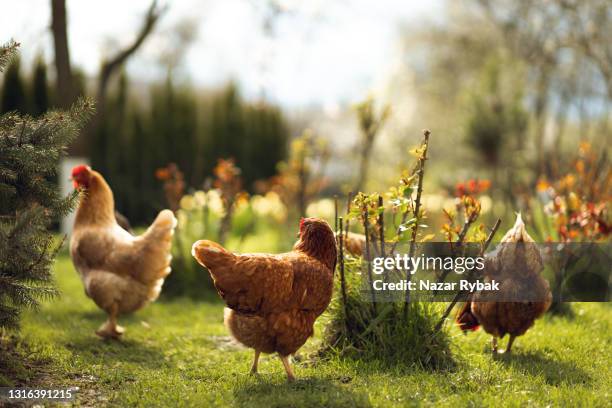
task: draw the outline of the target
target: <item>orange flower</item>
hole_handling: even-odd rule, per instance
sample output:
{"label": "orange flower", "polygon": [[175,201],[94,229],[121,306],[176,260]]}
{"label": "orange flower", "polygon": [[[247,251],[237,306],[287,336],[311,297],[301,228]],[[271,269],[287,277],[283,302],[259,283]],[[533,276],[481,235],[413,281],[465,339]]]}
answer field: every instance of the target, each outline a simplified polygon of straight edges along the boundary
{"label": "orange flower", "polygon": [[536,187],[538,192],[543,192],[547,190],[549,188],[550,184],[544,178],[540,178],[537,183]]}
{"label": "orange flower", "polygon": [[489,189],[491,185],[491,181],[487,179],[482,179],[484,180],[480,180],[478,184],[479,192],[483,192],[488,190]]}
{"label": "orange flower", "polygon": [[170,173],[168,169],[166,168],[160,168],[156,170],[155,175],[158,180],[160,180],[164,181],[169,179],[170,177]]}
{"label": "orange flower", "polygon": [[582,141],[581,143],[580,141],[579,150],[580,154],[584,155],[585,154],[591,151],[591,145],[590,143],[586,141]]}
{"label": "orange flower", "polygon": [[455,189],[455,193],[457,197],[462,197],[468,194],[478,194],[483,192],[489,189],[491,185],[490,180],[486,179],[480,180],[474,179],[470,179],[465,182],[460,182],[456,184]]}
{"label": "orange flower", "polygon": [[562,178],[559,184],[560,189],[562,190],[564,189],[571,190],[574,185],[576,179],[574,175],[572,174],[567,174],[566,176]]}

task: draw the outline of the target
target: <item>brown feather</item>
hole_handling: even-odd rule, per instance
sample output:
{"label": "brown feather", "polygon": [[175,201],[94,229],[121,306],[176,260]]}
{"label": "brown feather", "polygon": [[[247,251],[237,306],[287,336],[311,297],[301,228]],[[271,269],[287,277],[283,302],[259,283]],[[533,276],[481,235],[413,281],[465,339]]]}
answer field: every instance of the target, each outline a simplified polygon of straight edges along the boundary
{"label": "brown feather", "polygon": [[96,171],[88,169],[85,189],[81,196],[71,237],[70,251],[72,260],[83,281],[86,292],[98,306],[108,312],[127,313],[137,310],[158,297],[165,277],[170,273],[170,256],[171,241],[176,224],[176,219],[171,211],[163,210],[144,234],[137,236],[132,235],[117,224],[112,190],[101,175]]}
{"label": "brown feather", "polygon": [[552,297],[548,283],[540,274],[543,268],[541,257],[533,239],[527,234],[524,223],[519,215],[513,228],[508,231],[502,239],[499,251],[487,261],[484,276],[484,280],[489,282],[495,279],[501,282],[499,291],[495,294],[493,298],[507,301],[491,301],[491,293],[476,292],[470,301],[466,303],[457,317],[457,321],[463,329],[467,329],[479,323],[486,332],[496,337],[503,337],[507,334],[514,336],[521,336],[534,324],[536,319],[543,315],[550,306]]}
{"label": "brown feather", "polygon": [[277,255],[267,254],[233,254],[214,242],[203,240],[194,243],[192,253],[196,260],[209,271],[219,294],[229,307],[225,317],[226,325],[234,337],[246,346],[268,353],[277,352],[282,355],[294,354],[313,333],[313,326],[316,319],[327,307],[331,299],[336,258],[335,236],[326,222],[315,219],[305,219],[300,239],[291,252]]}

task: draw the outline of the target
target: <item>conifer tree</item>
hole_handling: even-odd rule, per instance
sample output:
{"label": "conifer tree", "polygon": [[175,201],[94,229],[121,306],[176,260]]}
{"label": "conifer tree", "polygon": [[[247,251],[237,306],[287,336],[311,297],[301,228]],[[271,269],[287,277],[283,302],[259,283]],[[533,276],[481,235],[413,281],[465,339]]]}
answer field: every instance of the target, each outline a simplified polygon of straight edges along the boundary
{"label": "conifer tree", "polygon": [[18,57],[9,58],[10,65],[9,63],[4,76],[1,99],[2,111],[3,112],[17,111],[23,113],[27,113],[27,105],[24,82],[21,76],[20,61]]}
{"label": "conifer tree", "polygon": [[[20,311],[25,307],[36,307],[41,298],[53,296],[56,292],[53,283],[51,268],[55,255],[59,247],[48,227],[52,222],[72,209],[76,196],[62,197],[57,188],[49,179],[55,172],[68,144],[75,138],[92,110],[92,104],[85,100],[81,100],[68,112],[54,111],[37,118],[13,112],[0,115],[0,328],[18,328]],[[0,73],[16,52],[18,44],[12,42],[0,48]]]}
{"label": "conifer tree", "polygon": [[49,89],[47,81],[47,67],[41,55],[36,61],[32,81],[32,115],[38,116],[46,112],[49,107]]}

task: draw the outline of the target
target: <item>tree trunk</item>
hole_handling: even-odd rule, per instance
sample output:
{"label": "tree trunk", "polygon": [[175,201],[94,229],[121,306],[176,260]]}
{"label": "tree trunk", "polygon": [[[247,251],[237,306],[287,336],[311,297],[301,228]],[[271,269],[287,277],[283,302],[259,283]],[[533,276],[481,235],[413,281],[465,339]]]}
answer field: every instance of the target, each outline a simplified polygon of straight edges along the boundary
{"label": "tree trunk", "polygon": [[374,139],[376,135],[371,133],[369,133],[364,136],[363,144],[361,147],[359,162],[359,169],[358,178],[356,183],[352,191],[361,192],[368,178],[369,162],[370,157],[373,145]]}
{"label": "tree trunk", "polygon": [[[69,48],[68,42],[66,0],[51,0],[52,18],[51,28],[53,33],[55,58],[57,99],[55,104],[63,109],[67,109],[75,102],[76,94],[71,67]],[[82,130],[80,136],[75,139],[68,148],[68,152],[70,156],[87,156],[87,149],[88,143],[86,137],[88,132]]]}
{"label": "tree trunk", "polygon": [[534,110],[535,127],[534,128],[534,137],[536,153],[536,164],[535,168],[537,173],[542,175],[546,171],[544,159],[545,155],[544,136],[548,104],[549,79],[546,67],[542,67],[536,86],[536,96]]}
{"label": "tree trunk", "polygon": [[150,6],[144,18],[140,31],[133,42],[125,48],[118,51],[116,55],[103,63],[99,76],[96,97],[96,111],[86,130],[88,137],[93,137],[94,132],[97,132],[106,112],[106,94],[110,81],[113,76],[141,46],[149,35],[150,35],[162,14],[165,12],[166,8],[158,8],[156,0],[154,0]]}
{"label": "tree trunk", "polygon": [[66,5],[64,0],[51,0],[52,16],[52,22],[51,26],[54,40],[55,58],[57,97],[57,105],[61,108],[68,108],[74,101],[73,83],[68,43]]}

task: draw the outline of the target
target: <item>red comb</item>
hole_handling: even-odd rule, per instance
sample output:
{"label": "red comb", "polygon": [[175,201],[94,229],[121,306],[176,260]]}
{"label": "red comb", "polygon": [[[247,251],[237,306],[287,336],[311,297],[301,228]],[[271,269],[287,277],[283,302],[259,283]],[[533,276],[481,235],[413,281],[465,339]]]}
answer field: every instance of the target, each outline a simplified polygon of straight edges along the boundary
{"label": "red comb", "polygon": [[299,230],[301,234],[304,228],[305,218],[303,217],[302,216],[300,220],[299,229]]}
{"label": "red comb", "polygon": [[72,176],[74,177],[79,174],[85,172],[89,171],[91,169],[89,166],[85,165],[78,165],[72,168]]}

